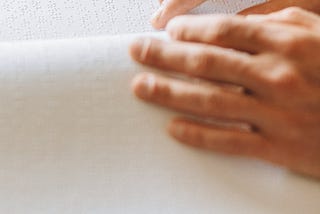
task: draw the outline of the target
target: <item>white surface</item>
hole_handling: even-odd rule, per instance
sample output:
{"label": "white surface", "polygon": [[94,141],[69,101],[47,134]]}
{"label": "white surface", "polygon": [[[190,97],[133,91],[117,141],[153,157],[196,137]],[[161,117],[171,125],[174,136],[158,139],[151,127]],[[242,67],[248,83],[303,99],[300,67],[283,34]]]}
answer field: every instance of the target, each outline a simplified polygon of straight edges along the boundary
{"label": "white surface", "polygon": [[[153,31],[149,23],[150,16],[159,6],[158,0],[0,0],[0,40],[42,39],[83,37],[87,36],[108,35]],[[200,7],[193,11],[193,13],[215,13],[219,12],[228,13],[232,13],[258,2],[262,2],[264,0],[210,0]]]}
{"label": "white surface", "polygon": [[[132,36],[123,36],[80,39],[6,43],[0,43],[0,213],[138,213],[183,213],[187,214],[198,213],[258,214],[262,213],[297,214],[303,213],[318,214],[320,210],[320,182],[299,177],[277,168],[262,163],[239,158],[226,157],[196,150],[174,143],[165,133],[165,125],[172,114],[136,101],[129,92],[129,82],[134,73],[147,69],[132,63],[127,54],[127,46]],[[151,29],[146,21],[158,3],[149,1],[55,0],[1,0],[0,5],[0,40],[16,40],[46,38],[60,38],[148,31]],[[236,1],[230,0],[226,4],[210,2],[206,3],[221,10],[235,11],[257,1]],[[202,7],[198,11],[210,11],[214,8]]]}
{"label": "white surface", "polygon": [[127,55],[127,46],[131,37],[127,36],[39,42],[0,44],[0,98],[1,102],[0,115],[0,137],[1,141],[0,170],[0,213],[167,213],[222,213],[251,214],[269,213],[290,214],[299,213],[318,214],[320,209],[320,183],[296,176],[268,165],[239,158],[224,157],[217,154],[201,152],[175,143],[165,135],[164,127],[170,117],[170,113],[146,105],[135,100],[129,90],[129,82],[134,73],[146,69],[134,64]]}

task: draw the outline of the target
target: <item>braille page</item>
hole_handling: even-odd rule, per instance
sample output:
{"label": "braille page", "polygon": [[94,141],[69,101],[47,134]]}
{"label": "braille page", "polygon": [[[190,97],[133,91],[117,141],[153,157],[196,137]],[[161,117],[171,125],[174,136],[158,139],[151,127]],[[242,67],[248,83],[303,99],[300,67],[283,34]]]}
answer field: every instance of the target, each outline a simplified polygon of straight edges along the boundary
{"label": "braille page", "polygon": [[[131,78],[135,73],[150,70],[132,62],[127,53],[127,47],[132,38],[138,35],[117,35],[131,33],[153,31],[148,22],[149,18],[158,6],[158,1],[118,0],[1,0],[0,5],[0,40],[25,40],[71,38],[104,35],[104,37],[8,43],[0,43],[0,213],[131,213],[162,213],[169,214],[181,213],[190,214],[197,213],[278,214],[319,213],[320,186],[318,182],[294,175],[286,171],[261,162],[221,155],[192,149],[176,143],[165,134],[165,126],[174,113],[138,102],[131,94],[129,88]],[[262,1],[242,0],[209,1],[191,13],[233,13],[245,7]],[[156,34],[157,37],[165,37],[164,34]]]}
{"label": "braille page", "polygon": [[[90,36],[123,34],[141,32],[154,31],[149,23],[149,19],[159,6],[159,0],[0,0],[0,40],[49,39],[83,37]],[[209,0],[191,13],[233,13],[239,10],[264,0]]]}
{"label": "braille page", "polygon": [[175,142],[165,134],[165,125],[174,114],[161,109],[139,102],[133,97],[129,89],[130,81],[135,73],[150,70],[132,62],[127,53],[127,47],[133,36],[119,36],[95,38],[32,42],[0,43],[0,128],[0,213],[26,214],[49,213],[139,214],[143,213],[160,214],[209,214],[216,213],[239,214],[319,214],[320,182],[300,177],[278,168],[253,160],[225,156],[210,152],[206,152],[187,147]]}

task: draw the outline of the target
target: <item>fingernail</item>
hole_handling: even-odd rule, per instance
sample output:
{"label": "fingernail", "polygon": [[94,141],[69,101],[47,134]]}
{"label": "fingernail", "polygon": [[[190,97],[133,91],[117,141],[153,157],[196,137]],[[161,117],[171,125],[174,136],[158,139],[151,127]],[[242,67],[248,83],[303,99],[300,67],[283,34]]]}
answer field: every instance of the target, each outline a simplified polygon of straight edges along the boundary
{"label": "fingernail", "polygon": [[150,98],[152,96],[155,86],[155,79],[154,75],[150,74],[147,74],[137,80],[134,80],[134,86],[136,89],[135,91],[138,97],[146,99],[146,98]]}
{"label": "fingernail", "polygon": [[163,11],[163,7],[162,6],[153,14],[151,19],[152,23],[157,23],[161,16]]}
{"label": "fingernail", "polygon": [[132,42],[130,49],[131,55],[134,59],[135,59],[139,61],[144,61],[146,58],[146,54],[147,56],[148,49],[151,43],[151,39],[149,38],[139,38]]}
{"label": "fingernail", "polygon": [[180,139],[184,137],[186,128],[184,127],[186,126],[173,122],[172,122],[169,127],[170,133],[171,133],[173,137]]}
{"label": "fingernail", "polygon": [[163,20],[161,20],[165,6],[168,3],[166,2],[168,1],[164,0],[161,4],[157,11],[153,14],[150,21],[153,26],[158,29],[163,28],[161,21]]}
{"label": "fingernail", "polygon": [[131,43],[130,48],[130,50],[131,56],[135,58],[135,59],[139,59],[143,48],[144,40],[143,38],[139,38],[135,40]]}

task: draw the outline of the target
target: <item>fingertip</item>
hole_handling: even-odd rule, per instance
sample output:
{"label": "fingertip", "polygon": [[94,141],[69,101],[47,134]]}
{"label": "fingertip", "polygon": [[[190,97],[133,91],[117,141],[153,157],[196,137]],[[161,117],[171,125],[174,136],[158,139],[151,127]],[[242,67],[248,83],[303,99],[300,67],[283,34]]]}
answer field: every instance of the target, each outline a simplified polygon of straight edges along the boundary
{"label": "fingertip", "polygon": [[151,42],[151,38],[142,38],[142,37],[134,40],[130,45],[129,49],[129,53],[133,59],[140,62],[144,62],[146,60],[148,52],[149,47],[150,49]]}
{"label": "fingertip", "polygon": [[176,17],[184,13],[184,11],[180,11],[178,10],[182,8],[176,8],[176,6],[170,2],[166,2],[161,5],[161,6],[153,15],[151,19],[151,23],[154,28],[159,29],[166,29],[167,26],[170,21]]}
{"label": "fingertip", "polygon": [[162,17],[163,10],[160,7],[160,9],[156,11],[153,15],[150,20],[150,22],[153,28],[157,29],[158,30],[164,29],[167,23],[166,22]]}
{"label": "fingertip", "polygon": [[151,24],[154,28],[159,30],[164,29],[168,21],[168,1],[162,1],[159,8],[158,9],[152,16],[150,22]]}
{"label": "fingertip", "polygon": [[137,95],[139,88],[139,84],[141,80],[142,77],[141,74],[136,75],[132,80],[131,83],[131,90],[137,97]]}
{"label": "fingertip", "polygon": [[186,126],[183,121],[183,119],[179,118],[173,118],[169,123],[167,127],[168,133],[174,138],[181,142],[182,142],[185,137],[186,133]]}
{"label": "fingertip", "polygon": [[153,28],[157,30],[161,30],[165,29],[166,24],[164,23],[162,23],[156,20],[152,19],[151,18],[150,22]]}
{"label": "fingertip", "polygon": [[129,53],[131,57],[135,60],[140,60],[141,53],[143,49],[144,41],[146,39],[142,38],[138,38],[136,39],[130,44],[129,49]]}
{"label": "fingertip", "polygon": [[184,14],[199,5],[206,0],[202,0],[186,1],[182,5],[180,1],[172,0],[165,0],[161,2],[161,6],[160,7],[153,16],[151,20],[151,23],[153,27],[157,29],[161,29],[165,28],[168,24],[170,20],[177,16]]}
{"label": "fingertip", "polygon": [[131,85],[131,89],[135,95],[136,96],[142,99],[146,99],[150,98],[153,93],[155,86],[155,76],[152,74],[144,73],[143,73],[136,75],[133,79]]}

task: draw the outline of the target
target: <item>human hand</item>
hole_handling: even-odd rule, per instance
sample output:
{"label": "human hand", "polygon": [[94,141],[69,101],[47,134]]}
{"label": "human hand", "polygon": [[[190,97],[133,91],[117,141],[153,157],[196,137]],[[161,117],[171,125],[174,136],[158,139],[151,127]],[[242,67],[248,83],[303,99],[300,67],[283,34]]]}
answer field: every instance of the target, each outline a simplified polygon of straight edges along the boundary
{"label": "human hand", "polygon": [[178,15],[181,15],[185,13],[194,8],[202,3],[207,0],[159,0],[160,4],[160,8],[155,12],[151,20],[151,24],[157,29],[159,29],[164,28],[169,20],[174,17]]}
{"label": "human hand", "polygon": [[[171,71],[205,80],[197,83],[167,77],[149,73],[144,73],[137,75],[133,82],[133,91],[140,98],[146,101],[173,109],[204,119],[217,118],[228,121],[246,123],[252,129],[243,129],[222,127],[193,120],[184,117],[172,120],[168,128],[169,133],[180,142],[191,145],[224,153],[240,155],[262,159],[287,167],[295,171],[320,178],[320,20],[320,16],[295,8],[290,8],[267,15],[253,15],[248,17],[236,16],[184,16],[175,18],[169,23],[167,30],[173,41],[167,42],[149,38],[137,40],[131,47],[131,54],[134,59],[143,64],[163,69],[166,73]],[[244,90],[232,90],[222,87],[218,87],[211,81],[218,81],[230,83],[244,88]]]}

